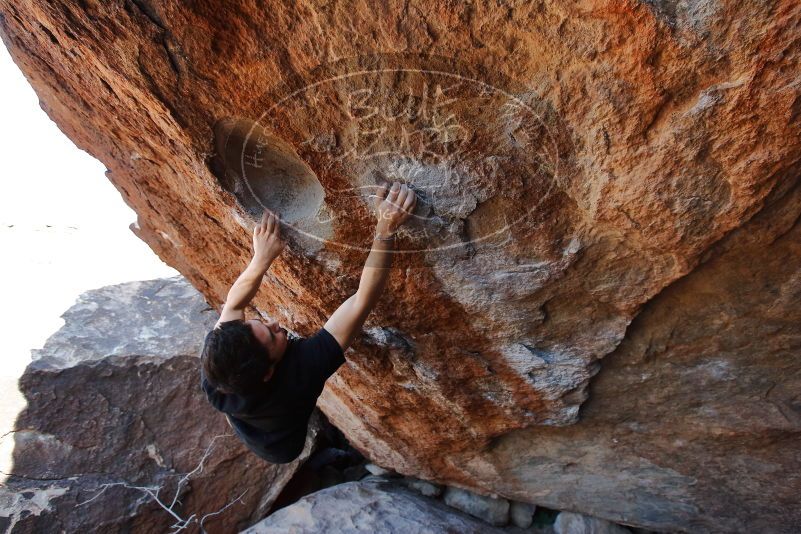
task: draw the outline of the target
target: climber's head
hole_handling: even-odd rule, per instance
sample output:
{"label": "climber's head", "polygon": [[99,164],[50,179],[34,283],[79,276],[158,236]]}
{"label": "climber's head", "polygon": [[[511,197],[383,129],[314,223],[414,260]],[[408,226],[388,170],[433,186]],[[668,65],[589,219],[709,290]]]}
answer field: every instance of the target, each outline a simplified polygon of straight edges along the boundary
{"label": "climber's head", "polygon": [[[270,360],[275,364],[282,359],[288,343],[287,330],[281,327],[277,321],[272,319],[264,321],[256,319],[252,319],[245,322],[250,325],[252,332],[269,354]],[[264,379],[269,379],[269,376]]]}
{"label": "climber's head", "polygon": [[284,355],[288,342],[286,330],[280,327],[276,321],[244,320],[238,319],[221,323],[207,334],[201,356],[201,365],[208,380],[223,391],[247,395],[259,391],[272,376],[276,365]]}

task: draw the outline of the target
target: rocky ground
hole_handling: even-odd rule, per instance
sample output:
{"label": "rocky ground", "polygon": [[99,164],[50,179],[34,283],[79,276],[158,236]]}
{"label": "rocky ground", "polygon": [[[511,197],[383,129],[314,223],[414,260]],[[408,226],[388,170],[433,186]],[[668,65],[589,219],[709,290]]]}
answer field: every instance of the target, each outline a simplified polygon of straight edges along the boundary
{"label": "rocky ground", "polygon": [[448,533],[577,534],[625,534],[635,532],[644,534],[651,531],[640,529],[631,529],[604,520],[570,512],[561,512],[539,508],[532,504],[479,495],[462,489],[441,486],[410,477],[402,477],[369,464],[367,469],[379,474],[367,474],[357,481],[346,481],[315,492],[286,507],[279,509],[260,522],[246,530],[242,534],[314,533],[327,532],[344,533],[367,532],[408,533]]}

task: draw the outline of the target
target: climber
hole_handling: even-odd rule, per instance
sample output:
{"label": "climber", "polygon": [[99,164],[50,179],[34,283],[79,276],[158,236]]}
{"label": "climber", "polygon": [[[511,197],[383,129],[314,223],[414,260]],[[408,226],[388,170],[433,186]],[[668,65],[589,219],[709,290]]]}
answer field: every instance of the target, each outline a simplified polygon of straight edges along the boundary
{"label": "climber", "polygon": [[308,338],[293,338],[276,320],[244,319],[244,311],[258,291],[263,276],[286,245],[280,234],[281,218],[267,209],[253,231],[253,259],[229,290],[217,324],[206,336],[201,355],[201,386],[212,406],[223,413],[239,438],[257,455],[272,463],[289,463],[303,450],[309,420],[325,382],[344,361],[344,354],[383,292],[391,264],[395,233],[415,208],[417,195],[405,185],[393,181],[392,188],[382,185],[373,199],[377,217],[374,239],[362,272],[357,291],[339,306],[322,328]]}

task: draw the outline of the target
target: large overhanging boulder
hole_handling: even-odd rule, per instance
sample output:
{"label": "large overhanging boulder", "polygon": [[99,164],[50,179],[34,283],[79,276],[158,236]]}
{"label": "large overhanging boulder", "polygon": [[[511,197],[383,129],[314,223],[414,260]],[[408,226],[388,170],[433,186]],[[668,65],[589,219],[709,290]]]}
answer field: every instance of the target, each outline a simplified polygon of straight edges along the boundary
{"label": "large overhanging boulder", "polygon": [[261,520],[309,452],[318,427],[315,422],[302,457],[291,464],[272,465],[256,457],[241,444],[223,417],[209,406],[198,382],[198,355],[205,331],[213,326],[218,314],[208,308],[201,295],[181,277],[109,286],[87,292],[63,316],[66,324],[36,354],[19,382],[28,404],[15,423],[13,469],[0,492],[0,528],[9,533],[59,532],[168,532],[171,528],[198,533],[200,524],[210,532],[233,532]]}
{"label": "large overhanging boulder", "polygon": [[271,315],[303,335],[312,332],[354,289],[373,231],[365,197],[375,182],[394,176],[412,184],[422,197],[416,218],[402,237],[388,290],[320,404],[328,416],[373,461],[407,474],[654,528],[716,530],[774,520],[774,531],[799,522],[801,481],[784,476],[798,468],[798,351],[796,186],[801,158],[801,85],[798,80],[801,6],[793,0],[764,3],[721,2],[549,1],[500,8],[496,3],[384,4],[380,7],[208,4],[135,0],[116,3],[25,1],[2,4],[2,36],[48,112],[70,138],[106,164],[109,178],[139,215],[134,231],[217,306],[249,257],[251,220],[266,206],[284,213],[291,244],[267,277],[253,310]]}

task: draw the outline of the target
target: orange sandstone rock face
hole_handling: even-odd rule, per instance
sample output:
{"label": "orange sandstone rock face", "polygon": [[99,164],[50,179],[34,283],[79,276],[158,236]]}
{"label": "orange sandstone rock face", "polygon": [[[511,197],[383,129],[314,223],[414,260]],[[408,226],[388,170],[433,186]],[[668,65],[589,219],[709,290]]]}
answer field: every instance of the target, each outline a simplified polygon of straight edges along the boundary
{"label": "orange sandstone rock face", "polygon": [[133,0],[109,5],[92,2],[2,2],[2,37],[41,98],[43,108],[75,142],[107,164],[109,178],[139,215],[134,231],[218,306],[250,255],[250,221],[266,206],[284,213],[291,245],[271,270],[252,311],[271,315],[303,335],[312,332],[353,291],[373,233],[367,196],[381,179],[403,179],[421,194],[415,219],[403,233],[387,293],[320,401],[325,414],[373,461],[404,473],[651,528],[728,530],[779,510],[771,526],[779,532],[798,521],[800,481],[782,476],[799,470],[798,359],[798,268],[796,187],[801,156],[799,58],[801,7],[789,0],[757,5],[728,2],[541,2],[517,6],[401,3],[263,7]]}

